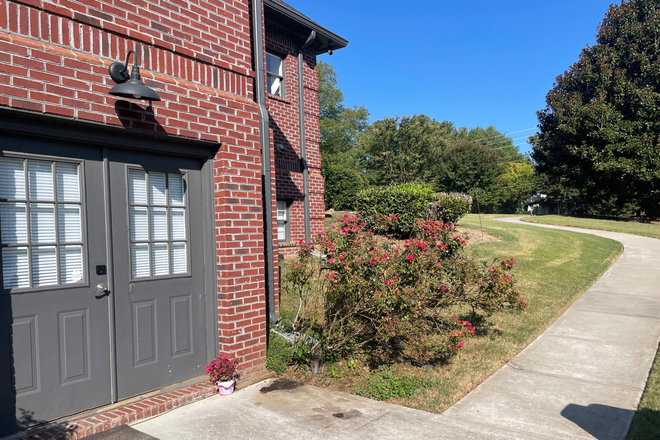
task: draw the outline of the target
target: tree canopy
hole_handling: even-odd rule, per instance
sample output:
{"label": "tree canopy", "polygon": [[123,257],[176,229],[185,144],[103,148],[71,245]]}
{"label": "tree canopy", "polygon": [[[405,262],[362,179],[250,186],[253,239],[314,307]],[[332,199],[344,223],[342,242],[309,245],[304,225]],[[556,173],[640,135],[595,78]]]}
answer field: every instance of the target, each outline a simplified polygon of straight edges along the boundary
{"label": "tree canopy", "polygon": [[[399,117],[387,117],[369,124],[369,111],[363,107],[347,107],[344,102],[344,96],[338,86],[336,73],[330,64],[320,61],[318,65],[321,145],[322,163],[321,171],[325,181],[325,208],[352,209],[358,192],[370,186],[385,186],[417,182],[432,184],[435,190],[467,192],[475,188],[488,191],[491,187],[528,183],[530,176],[528,172],[523,179],[509,163],[525,164],[527,172],[531,162],[527,156],[520,154],[512,139],[492,126],[468,129],[464,127],[457,128],[449,121],[439,122],[423,114]],[[490,207],[494,212],[505,206],[515,210],[526,196],[522,188],[514,192],[500,191],[491,198]],[[509,169],[511,176],[502,176]]]}
{"label": "tree canopy", "polygon": [[432,180],[439,156],[447,145],[447,139],[451,127],[451,123],[440,123],[423,114],[410,117],[385,118],[375,122],[358,138],[358,147],[362,156],[364,167],[368,170],[373,182],[379,185],[390,185],[420,181],[428,181]]}
{"label": "tree canopy", "polygon": [[364,132],[369,124],[369,111],[362,106],[346,107],[344,103],[344,95],[338,87],[336,73],[330,64],[320,61],[317,65],[317,73],[319,80],[319,101],[320,113],[319,122],[321,142],[320,147],[322,158],[321,172],[325,181],[325,200],[326,208],[336,208],[340,209],[350,206],[352,197],[367,185],[367,175],[360,167],[355,147],[358,134]]}
{"label": "tree canopy", "polygon": [[582,199],[595,210],[606,211],[608,207],[620,212],[628,208],[643,210],[650,216],[660,216],[660,0],[631,0],[610,6],[598,31],[596,45],[583,49],[578,62],[558,77],[555,84],[546,97],[547,108],[538,112],[540,132],[532,138],[533,150],[532,156],[539,171],[546,174],[551,181],[559,182],[579,190]]}
{"label": "tree canopy", "polygon": [[503,167],[500,162],[500,156],[498,151],[477,142],[467,141],[458,141],[443,151],[436,172],[436,185],[439,190],[467,193],[474,188],[489,189],[495,180],[503,172]]}
{"label": "tree canopy", "polygon": [[465,140],[479,143],[489,147],[497,151],[502,161],[509,162],[524,162],[531,163],[528,157],[520,153],[518,147],[514,145],[513,139],[505,134],[501,132],[492,125],[486,128],[478,127],[470,129],[463,127],[455,130],[453,137],[458,140]]}

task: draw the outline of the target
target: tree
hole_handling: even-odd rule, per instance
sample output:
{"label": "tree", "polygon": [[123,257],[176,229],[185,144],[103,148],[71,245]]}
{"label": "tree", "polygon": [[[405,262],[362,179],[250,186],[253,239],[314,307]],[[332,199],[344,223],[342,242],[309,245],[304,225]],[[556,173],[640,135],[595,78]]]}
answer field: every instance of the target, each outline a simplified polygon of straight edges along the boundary
{"label": "tree", "polygon": [[558,77],[546,98],[547,107],[538,113],[540,132],[531,139],[533,146],[532,156],[540,172],[544,173],[553,181],[580,190],[581,201],[589,203],[593,211],[605,212],[610,207],[621,213],[628,207],[642,209],[649,216],[660,216],[660,0],[632,0],[610,6],[598,31],[596,45],[583,49],[578,62]]}
{"label": "tree", "polygon": [[529,158],[523,154],[519,153],[518,147],[514,145],[512,138],[501,132],[492,125],[486,128],[478,127],[470,129],[463,127],[456,130],[453,137],[458,140],[466,140],[476,142],[489,147],[497,151],[503,162],[525,162],[530,163]]}
{"label": "tree", "polygon": [[364,166],[368,171],[373,182],[379,185],[388,185],[431,180],[440,154],[446,146],[448,134],[453,127],[451,123],[440,123],[424,115],[416,115],[394,118],[388,117],[373,123],[358,139],[358,145],[361,151]]}
{"label": "tree", "polygon": [[530,194],[536,192],[538,176],[533,165],[527,162],[511,162],[505,165],[505,171],[495,179],[494,184],[490,191],[480,196],[480,204],[483,212],[511,213],[518,213],[523,208],[522,203]]}
{"label": "tree", "polygon": [[337,76],[332,66],[320,60],[317,66],[317,73],[319,81],[319,105],[320,109],[319,124],[321,140],[320,147],[322,158],[321,172],[325,180],[325,200],[326,208],[332,208],[341,209],[349,207],[352,196],[365,186],[367,179],[366,173],[360,169],[355,147],[358,134],[364,132],[368,125],[369,111],[361,106],[345,107],[343,94],[337,85]]}
{"label": "tree", "polygon": [[435,178],[437,189],[445,191],[452,191],[466,193],[473,188],[489,189],[503,170],[499,153],[488,146],[472,141],[459,141],[446,149],[441,155]]}

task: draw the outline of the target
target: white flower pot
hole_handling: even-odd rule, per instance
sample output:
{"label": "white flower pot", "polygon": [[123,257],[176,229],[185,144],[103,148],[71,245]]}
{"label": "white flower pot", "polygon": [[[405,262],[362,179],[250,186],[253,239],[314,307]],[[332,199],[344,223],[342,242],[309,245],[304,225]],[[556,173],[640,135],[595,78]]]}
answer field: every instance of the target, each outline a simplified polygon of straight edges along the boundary
{"label": "white flower pot", "polygon": [[215,386],[220,395],[230,395],[234,392],[235,386],[235,379],[231,379],[233,380],[225,381],[218,381]]}

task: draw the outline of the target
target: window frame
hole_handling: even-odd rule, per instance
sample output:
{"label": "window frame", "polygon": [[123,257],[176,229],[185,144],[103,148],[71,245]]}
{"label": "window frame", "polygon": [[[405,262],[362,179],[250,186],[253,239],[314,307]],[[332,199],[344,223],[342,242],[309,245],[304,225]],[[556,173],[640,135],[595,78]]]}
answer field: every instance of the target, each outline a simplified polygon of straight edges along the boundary
{"label": "window frame", "polygon": [[[88,238],[87,231],[87,216],[85,166],[85,161],[77,158],[33,154],[9,151],[2,151],[2,158],[23,160],[24,165],[25,191],[25,199],[0,199],[1,203],[26,203],[26,224],[27,242],[20,244],[5,244],[0,241],[0,266],[4,265],[1,253],[3,248],[28,248],[29,287],[4,288],[4,267],[0,267],[0,294],[18,294],[47,291],[55,291],[80,288],[90,286],[89,259],[87,245]],[[29,160],[55,163],[76,164],[78,168],[79,202],[69,202],[57,200],[56,172],[53,173],[53,201],[31,199],[29,185],[29,169],[27,164]],[[57,283],[52,284],[33,286],[33,277],[32,248],[41,246],[56,247],[55,257],[57,268]],[[55,242],[37,243],[32,243],[32,237],[30,213],[30,204],[52,204],[55,226]],[[60,237],[58,209],[58,204],[79,206],[80,212],[80,242],[60,243]],[[61,284],[60,246],[81,246],[82,272],[83,281]]]}
{"label": "window frame", "polygon": [[[190,227],[189,220],[190,210],[188,194],[188,171],[165,169],[148,169],[136,164],[126,164],[125,168],[126,206],[126,212],[128,264],[128,276],[131,283],[149,282],[156,280],[162,280],[192,277],[190,239]],[[166,205],[152,204],[149,189],[149,173],[178,174],[182,176],[183,186],[183,206],[170,205],[169,196],[169,183],[166,188]],[[171,243],[185,243],[186,255],[186,272],[162,275],[152,275],[152,245],[154,243],[167,243],[168,255],[168,270],[171,271]],[[145,240],[133,240],[131,236],[131,229],[130,210],[132,206],[147,207],[147,230],[149,238]],[[146,197],[147,204],[130,202],[129,173],[131,169],[146,173],[145,185],[147,190]],[[147,276],[133,276],[133,260],[131,256],[131,246],[135,243],[146,243],[148,247],[149,267]],[[167,216],[167,228],[168,240],[151,240],[151,207],[166,208]],[[184,224],[186,236],[185,240],[170,238],[170,208],[184,208]]]}
{"label": "window frame", "polygon": [[[286,99],[286,55],[267,49],[266,52],[266,69],[267,93],[272,96],[275,96],[282,99]],[[280,60],[280,66],[282,73],[281,74],[268,70],[268,55],[274,56]],[[268,79],[272,77],[280,79],[280,95],[271,93],[270,88],[268,84]]]}
{"label": "window frame", "polygon": [[[281,203],[285,203],[285,208],[286,220],[279,220],[279,205],[277,208],[277,216],[276,214],[277,219],[278,237],[278,243],[291,243],[290,226],[291,217],[290,212],[290,208],[292,204],[290,200],[280,199],[276,200],[277,204]],[[280,240],[279,235],[280,221],[284,227],[285,235],[286,238],[284,240]]]}

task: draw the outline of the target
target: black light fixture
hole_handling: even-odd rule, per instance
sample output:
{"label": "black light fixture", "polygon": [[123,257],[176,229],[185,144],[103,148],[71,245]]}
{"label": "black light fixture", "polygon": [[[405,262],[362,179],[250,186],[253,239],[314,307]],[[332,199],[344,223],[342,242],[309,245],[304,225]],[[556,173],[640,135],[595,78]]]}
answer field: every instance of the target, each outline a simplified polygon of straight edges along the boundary
{"label": "black light fixture", "polygon": [[333,43],[330,39],[328,47],[328,53],[331,57],[333,55],[333,51],[334,47]]}
{"label": "black light fixture", "polygon": [[[111,77],[118,85],[113,86],[109,93],[111,95],[127,98],[140,99],[151,101],[161,101],[159,95],[152,89],[148,87],[141,81],[140,76],[139,68],[137,64],[137,57],[134,51],[130,50],[127,55],[125,64],[118,62],[113,62],[109,68],[109,73]],[[131,53],[133,54],[134,62],[129,80],[128,64]]]}

